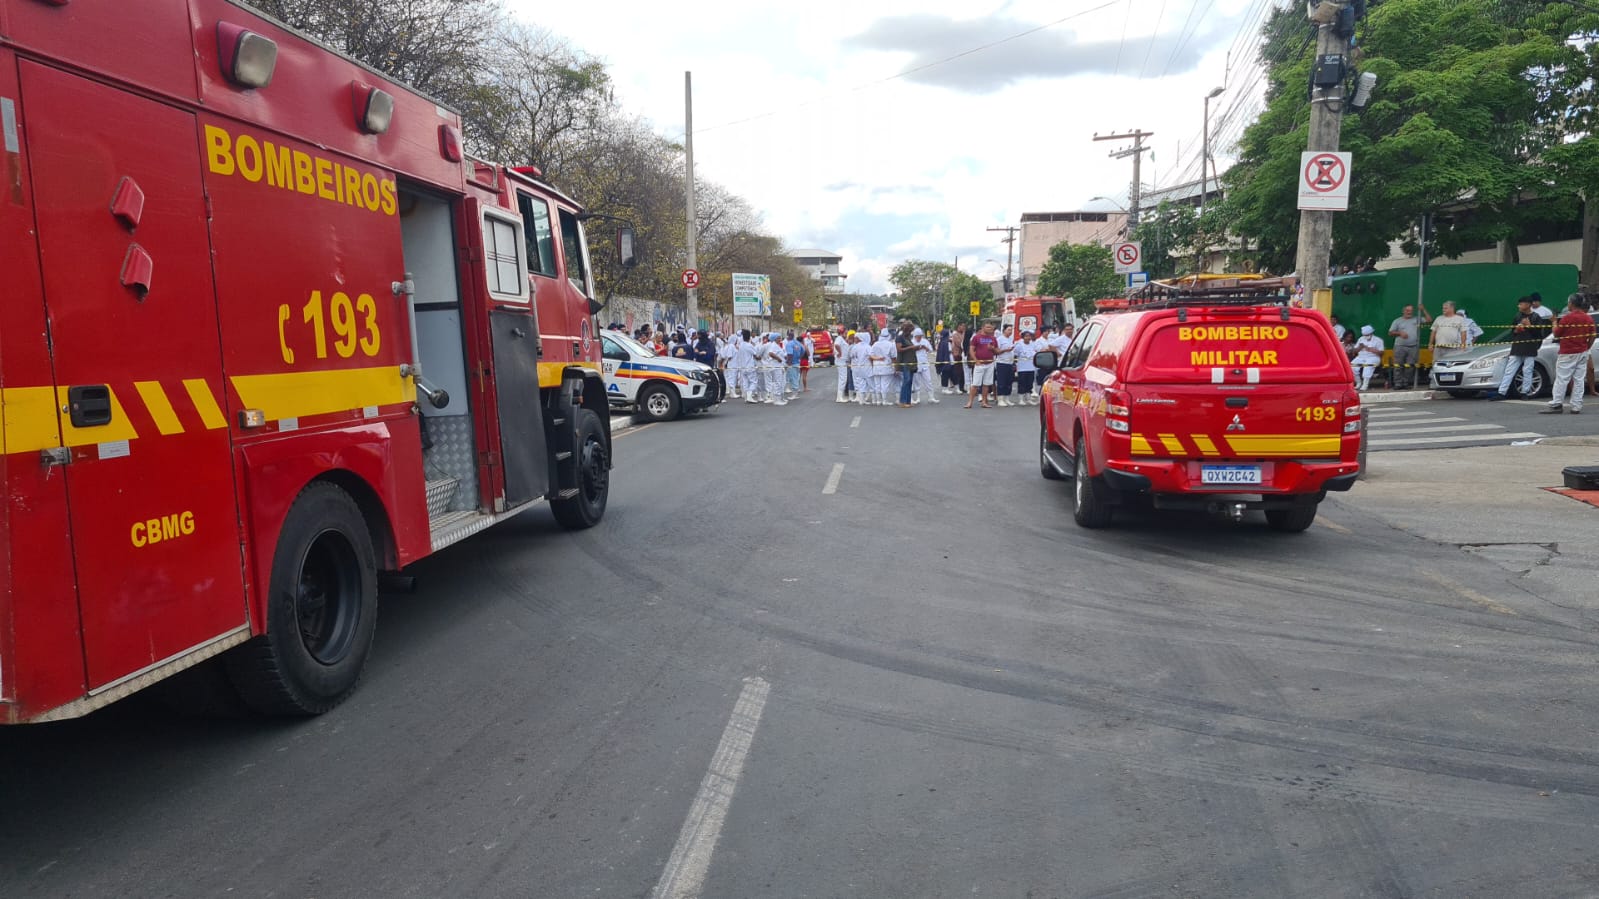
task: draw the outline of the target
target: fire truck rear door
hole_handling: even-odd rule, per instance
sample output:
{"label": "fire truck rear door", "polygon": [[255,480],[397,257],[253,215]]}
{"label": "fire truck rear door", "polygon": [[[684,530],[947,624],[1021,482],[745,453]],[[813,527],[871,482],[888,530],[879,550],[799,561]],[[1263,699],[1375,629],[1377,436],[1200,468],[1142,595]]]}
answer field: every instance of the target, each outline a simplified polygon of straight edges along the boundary
{"label": "fire truck rear door", "polygon": [[44,66],[25,62],[20,67],[25,112],[24,131],[37,200],[37,223],[56,390],[63,407],[60,428],[71,460],[64,466],[89,689],[105,686],[247,625],[240,543],[213,283],[196,123],[192,114]]}

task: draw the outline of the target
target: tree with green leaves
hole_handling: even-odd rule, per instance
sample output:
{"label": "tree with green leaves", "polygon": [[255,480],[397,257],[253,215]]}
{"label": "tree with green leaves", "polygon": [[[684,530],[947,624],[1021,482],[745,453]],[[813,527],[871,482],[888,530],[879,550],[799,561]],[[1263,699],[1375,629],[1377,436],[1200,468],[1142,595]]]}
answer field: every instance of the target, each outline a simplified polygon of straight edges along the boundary
{"label": "tree with green leaves", "polygon": [[993,292],[987,283],[949,263],[912,259],[901,263],[893,268],[888,279],[899,292],[899,313],[926,328],[936,325],[938,321],[954,322],[970,318],[970,302],[983,302],[983,315],[992,315],[995,311]]}
{"label": "tree with green leaves", "polygon": [[[1420,216],[1471,199],[1472,213],[1455,217],[1438,229],[1434,252],[1452,256],[1483,240],[1512,241],[1527,217],[1550,214],[1527,205],[1530,198],[1558,198],[1568,193],[1549,183],[1540,159],[1555,138],[1536,113],[1547,98],[1544,76],[1562,58],[1563,39],[1507,21],[1499,9],[1500,0],[1379,0],[1364,21],[1356,60],[1360,69],[1378,75],[1378,91],[1364,111],[1345,110],[1341,146],[1354,155],[1350,209],[1335,216],[1334,258],[1386,257],[1391,241],[1406,237]],[[1300,156],[1306,145],[1309,111],[1306,90],[1314,60],[1313,41],[1301,9],[1290,7],[1277,11],[1265,25],[1261,59],[1271,70],[1267,109],[1245,132],[1239,147],[1239,163],[1224,176],[1229,192],[1225,207],[1234,231],[1257,244],[1261,266],[1284,272],[1293,266],[1298,230],[1297,190]]]}
{"label": "tree with green leaves", "polygon": [[1039,295],[1072,297],[1078,315],[1091,314],[1096,300],[1123,295],[1126,280],[1125,276],[1116,274],[1110,247],[1097,244],[1072,244],[1064,241],[1051,247],[1037,284]]}

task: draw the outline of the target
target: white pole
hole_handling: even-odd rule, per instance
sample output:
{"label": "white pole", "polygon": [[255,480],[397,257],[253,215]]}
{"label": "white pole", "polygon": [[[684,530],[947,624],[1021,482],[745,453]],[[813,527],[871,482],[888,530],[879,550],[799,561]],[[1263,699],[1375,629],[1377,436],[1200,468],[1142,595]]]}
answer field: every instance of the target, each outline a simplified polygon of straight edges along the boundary
{"label": "white pole", "polygon": [[[693,149],[692,98],[692,72],[685,71],[685,137],[686,163],[685,168],[687,268],[697,271],[696,236],[696,214]],[[697,288],[687,288],[687,315],[691,327],[697,328],[699,318]]]}

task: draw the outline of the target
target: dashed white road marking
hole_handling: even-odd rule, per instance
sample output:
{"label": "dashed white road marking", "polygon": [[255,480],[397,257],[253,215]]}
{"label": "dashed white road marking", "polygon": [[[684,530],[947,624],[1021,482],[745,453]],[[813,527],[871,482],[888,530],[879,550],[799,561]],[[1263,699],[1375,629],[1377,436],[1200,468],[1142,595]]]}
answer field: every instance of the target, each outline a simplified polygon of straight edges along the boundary
{"label": "dashed white road marking", "polygon": [[852,420],[849,426],[851,428],[858,428],[862,420],[862,416],[855,416]]}
{"label": "dashed white road marking", "polygon": [[835,494],[840,483],[845,466],[844,463],[835,463],[822,491],[824,495]]}
{"label": "dashed white road marking", "polygon": [[1368,432],[1372,437],[1387,437],[1393,435],[1473,431],[1505,430],[1502,426],[1495,424],[1479,424],[1447,425],[1437,426],[1430,423],[1423,425],[1418,422],[1418,426],[1408,427],[1402,425],[1398,427],[1370,428]]}
{"label": "dashed white road marking", "polygon": [[698,899],[716,845],[766,703],[770,684],[759,676],[744,679],[744,685],[666,866],[651,895],[651,899]]}

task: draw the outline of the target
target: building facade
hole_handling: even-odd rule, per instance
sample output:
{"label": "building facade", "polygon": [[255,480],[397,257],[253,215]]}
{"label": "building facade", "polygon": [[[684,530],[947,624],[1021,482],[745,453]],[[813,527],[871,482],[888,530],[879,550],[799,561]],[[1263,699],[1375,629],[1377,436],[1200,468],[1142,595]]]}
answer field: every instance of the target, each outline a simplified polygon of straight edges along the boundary
{"label": "building facade", "polygon": [[1126,226],[1127,214],[1119,210],[1082,210],[1078,211],[1024,213],[1021,218],[1020,249],[1021,283],[1015,286],[1014,292],[1026,294],[1031,291],[1048,259],[1050,248],[1063,241],[1076,244],[1108,244],[1122,236]]}
{"label": "building facade", "polygon": [[804,270],[813,278],[821,281],[825,292],[830,293],[844,293],[845,283],[848,276],[840,271],[841,255],[823,249],[806,248],[791,251],[789,254],[798,266]]}

